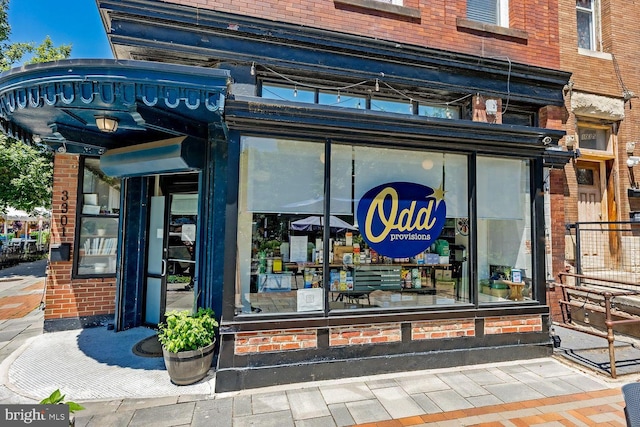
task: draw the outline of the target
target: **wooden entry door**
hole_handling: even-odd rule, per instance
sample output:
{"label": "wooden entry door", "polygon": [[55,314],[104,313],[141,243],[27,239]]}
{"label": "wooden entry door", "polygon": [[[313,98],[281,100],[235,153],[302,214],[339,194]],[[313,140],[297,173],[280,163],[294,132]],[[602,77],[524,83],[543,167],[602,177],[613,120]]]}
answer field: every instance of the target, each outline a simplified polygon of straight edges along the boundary
{"label": "wooden entry door", "polygon": [[[579,162],[577,168],[578,196],[578,222],[582,222],[598,223],[603,221],[602,187],[600,176],[600,163],[593,163]],[[603,269],[605,265],[605,256],[608,242],[600,224],[588,224],[581,227],[580,254],[581,259],[580,263],[582,271]]]}

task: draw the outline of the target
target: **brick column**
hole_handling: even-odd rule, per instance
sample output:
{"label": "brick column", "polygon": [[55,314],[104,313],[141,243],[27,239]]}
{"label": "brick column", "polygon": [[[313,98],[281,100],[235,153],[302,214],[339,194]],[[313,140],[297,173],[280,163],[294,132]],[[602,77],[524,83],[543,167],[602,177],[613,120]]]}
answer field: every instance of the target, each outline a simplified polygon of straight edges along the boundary
{"label": "brick column", "polygon": [[88,278],[76,279],[72,278],[74,253],[77,249],[75,239],[77,210],[79,205],[78,182],[80,175],[80,159],[78,155],[56,153],[54,157],[51,234],[51,244],[66,243],[71,244],[71,255],[69,261],[50,261],[47,277],[45,298],[46,306],[44,315],[45,321],[45,331],[52,331],[64,329],[74,329],[92,324],[95,319],[100,319],[115,312],[115,278]]}
{"label": "brick column", "polygon": [[[566,185],[565,169],[554,169],[550,171],[549,182],[549,187],[550,221],[549,228],[552,236],[552,240],[546,242],[546,254],[551,254],[552,261],[552,265],[548,266],[550,275],[558,281],[558,274],[565,271],[565,244],[566,226],[564,203],[564,193]],[[540,109],[539,113],[540,127],[552,129],[564,129],[564,125],[567,115],[564,107],[552,106],[547,106]],[[547,302],[551,309],[551,316],[554,321],[561,321],[561,316],[559,302],[561,295],[559,288],[547,291]]]}

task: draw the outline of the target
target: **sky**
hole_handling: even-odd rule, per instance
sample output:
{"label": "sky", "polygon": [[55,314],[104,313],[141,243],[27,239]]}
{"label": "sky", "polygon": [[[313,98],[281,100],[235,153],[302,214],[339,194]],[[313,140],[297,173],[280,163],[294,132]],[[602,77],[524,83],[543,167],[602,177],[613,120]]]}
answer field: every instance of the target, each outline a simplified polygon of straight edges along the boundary
{"label": "sky", "polygon": [[9,7],[9,23],[11,27],[10,42],[32,42],[41,43],[48,34],[56,47],[65,44],[72,44],[71,58],[113,58],[104,27],[101,20],[95,0],[10,0]]}

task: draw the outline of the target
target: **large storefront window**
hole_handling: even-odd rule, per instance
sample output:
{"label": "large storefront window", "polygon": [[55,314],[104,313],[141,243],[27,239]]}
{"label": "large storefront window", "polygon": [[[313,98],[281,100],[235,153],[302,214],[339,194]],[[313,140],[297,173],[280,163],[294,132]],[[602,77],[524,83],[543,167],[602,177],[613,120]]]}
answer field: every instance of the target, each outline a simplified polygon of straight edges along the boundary
{"label": "large storefront window", "polygon": [[467,156],[433,152],[338,145],[333,145],[331,169],[331,215],[354,225],[355,230],[337,230],[329,254],[331,258],[329,287],[331,309],[350,309],[378,307],[413,307],[470,302],[467,257],[469,225],[467,199]]}
{"label": "large storefront window", "polygon": [[79,197],[79,229],[76,241],[77,254],[75,268],[75,274],[79,276],[114,275],[116,271],[116,257],[119,222],[118,218],[120,205],[120,180],[108,177],[102,173],[99,167],[99,159],[93,158],[84,158],[81,193]]}
{"label": "large storefront window", "polygon": [[[325,296],[330,310],[391,307],[411,307],[467,303],[471,301],[466,253],[469,230],[466,156],[429,152],[332,145],[331,175],[325,179],[324,143],[244,137],[241,144],[236,307],[240,313],[280,313],[325,310]],[[325,211],[324,192],[325,181],[330,183],[329,241],[325,243],[323,236]]]}
{"label": "large storefront window", "polygon": [[522,301],[532,299],[532,246],[530,179],[530,170],[529,161],[478,157],[477,161],[478,239],[478,275],[480,303],[489,303],[503,301]]}
{"label": "large storefront window", "polygon": [[[306,265],[316,265],[320,222],[323,211],[324,177],[323,144],[289,140],[243,137],[242,142],[240,164],[240,184],[238,230],[238,275],[236,303],[242,313],[273,313],[322,310],[324,299],[320,288],[323,282],[320,270],[305,269]],[[299,290],[307,290],[305,299],[298,301]],[[299,292],[302,299],[305,292]]]}

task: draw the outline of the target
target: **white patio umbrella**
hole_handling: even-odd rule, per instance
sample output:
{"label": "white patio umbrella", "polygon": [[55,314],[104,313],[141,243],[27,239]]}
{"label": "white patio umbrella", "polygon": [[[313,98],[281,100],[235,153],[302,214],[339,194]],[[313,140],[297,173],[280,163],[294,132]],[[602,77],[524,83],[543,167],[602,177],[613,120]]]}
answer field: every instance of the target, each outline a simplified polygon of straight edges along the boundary
{"label": "white patio umbrella", "polygon": [[[303,231],[316,231],[323,228],[324,217],[314,215],[292,222],[290,227],[292,230]],[[335,216],[330,216],[330,228],[336,232],[340,232],[346,230],[357,230],[357,228]]]}
{"label": "white patio umbrella", "polygon": [[40,226],[42,221],[50,216],[50,212],[44,208],[35,208],[33,212],[30,213],[23,210],[16,209],[12,207],[7,207],[6,212],[2,216],[4,219],[4,230],[3,230],[5,237],[7,234],[7,223],[10,221],[20,221],[25,223],[34,222],[38,222]]}

